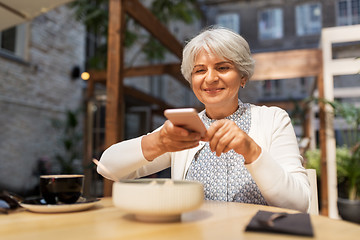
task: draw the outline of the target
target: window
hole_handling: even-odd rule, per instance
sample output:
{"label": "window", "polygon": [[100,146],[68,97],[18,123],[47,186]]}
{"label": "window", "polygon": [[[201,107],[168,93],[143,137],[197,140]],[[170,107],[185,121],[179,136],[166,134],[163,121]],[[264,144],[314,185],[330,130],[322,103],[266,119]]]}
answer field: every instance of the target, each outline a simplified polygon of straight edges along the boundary
{"label": "window", "polygon": [[240,20],[239,15],[234,13],[229,13],[231,14],[221,14],[216,17],[216,21],[217,25],[219,25],[230,29],[238,33],[240,33]]}
{"label": "window", "polygon": [[264,40],[273,39],[279,39],[283,37],[283,13],[282,9],[278,8],[273,8],[275,9],[268,9],[261,12],[260,11],[259,22],[259,35],[260,39]]}
{"label": "window", "polygon": [[322,26],[321,7],[320,3],[307,3],[309,4],[304,4],[296,6],[296,31],[298,36],[311,35],[315,34],[319,34],[321,31]]}
{"label": "window", "polygon": [[360,24],[360,0],[339,0],[337,3],[337,24],[338,26],[351,25]]}
{"label": "window", "polygon": [[279,80],[281,79],[277,80],[265,80],[263,84],[263,91],[265,98],[269,98],[284,97],[282,96],[283,88],[283,80]]}
{"label": "window", "polygon": [[25,59],[26,55],[25,57],[26,47],[25,49],[28,34],[27,31],[27,24],[25,23],[26,24],[21,24],[15,27],[10,28],[4,31],[0,32],[0,52],[4,53],[8,55],[14,55],[22,59]]}

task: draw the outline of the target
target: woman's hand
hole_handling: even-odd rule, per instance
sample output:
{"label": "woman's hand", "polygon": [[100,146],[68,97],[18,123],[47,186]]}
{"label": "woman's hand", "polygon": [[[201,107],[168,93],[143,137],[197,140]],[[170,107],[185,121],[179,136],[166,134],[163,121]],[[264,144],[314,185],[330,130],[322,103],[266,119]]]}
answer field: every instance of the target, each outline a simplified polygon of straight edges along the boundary
{"label": "woman's hand", "polygon": [[256,160],[259,156],[261,152],[261,149],[252,138],[237,126],[233,121],[225,119],[217,121],[213,123],[207,131],[205,136],[204,141],[208,141],[210,146],[211,151],[216,152],[216,155],[219,156],[223,153],[229,152],[232,148],[236,152],[243,155],[245,159],[245,163],[248,164]]}
{"label": "woman's hand", "polygon": [[159,156],[167,152],[174,152],[192,148],[198,146],[201,138],[200,133],[192,132],[180,127],[174,126],[168,119],[159,131],[150,134],[143,137],[142,142],[142,147],[143,153],[145,158],[150,161]]}

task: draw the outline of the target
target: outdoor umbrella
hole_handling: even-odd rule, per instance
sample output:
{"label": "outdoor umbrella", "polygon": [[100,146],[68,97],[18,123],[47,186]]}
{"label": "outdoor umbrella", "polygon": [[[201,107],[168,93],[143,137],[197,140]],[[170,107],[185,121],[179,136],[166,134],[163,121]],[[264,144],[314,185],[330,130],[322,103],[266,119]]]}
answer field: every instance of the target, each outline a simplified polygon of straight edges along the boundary
{"label": "outdoor umbrella", "polygon": [[6,29],[17,25],[23,22],[28,21],[54,8],[74,0],[0,0],[0,32]]}

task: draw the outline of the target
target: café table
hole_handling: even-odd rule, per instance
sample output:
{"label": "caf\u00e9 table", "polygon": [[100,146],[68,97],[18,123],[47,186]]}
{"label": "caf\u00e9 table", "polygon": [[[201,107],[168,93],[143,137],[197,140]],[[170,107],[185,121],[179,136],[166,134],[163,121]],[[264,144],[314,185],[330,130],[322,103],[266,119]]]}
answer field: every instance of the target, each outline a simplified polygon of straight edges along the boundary
{"label": "caf\u00e9 table", "polygon": [[[22,209],[18,211],[0,215],[0,240],[16,240],[69,239],[103,240],[112,239],[122,240],[145,239],[163,240],[206,239],[226,240],[233,239],[275,239],[279,240],[286,239],[312,239],[307,237],[270,233],[246,232],[245,227],[258,210],[277,212],[283,212],[296,213],[293,210],[257,205],[227,202],[218,202],[206,201],[199,209],[182,214],[181,221],[157,223],[137,221],[133,215],[114,207],[111,198],[102,198],[95,206],[84,211],[61,213],[35,213]],[[347,240],[360,239],[360,225],[340,220],[331,219],[324,216],[310,215],[314,233],[313,239],[336,240],[342,239]]]}

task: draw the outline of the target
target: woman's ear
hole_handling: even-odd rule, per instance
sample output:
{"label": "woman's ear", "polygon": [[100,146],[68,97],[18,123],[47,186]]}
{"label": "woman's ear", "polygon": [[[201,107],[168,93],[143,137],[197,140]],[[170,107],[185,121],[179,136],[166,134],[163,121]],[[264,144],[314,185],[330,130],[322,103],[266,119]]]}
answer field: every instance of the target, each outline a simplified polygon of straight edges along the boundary
{"label": "woman's ear", "polygon": [[242,76],[240,80],[242,82],[240,84],[241,88],[245,88],[247,80],[247,77],[246,76]]}

